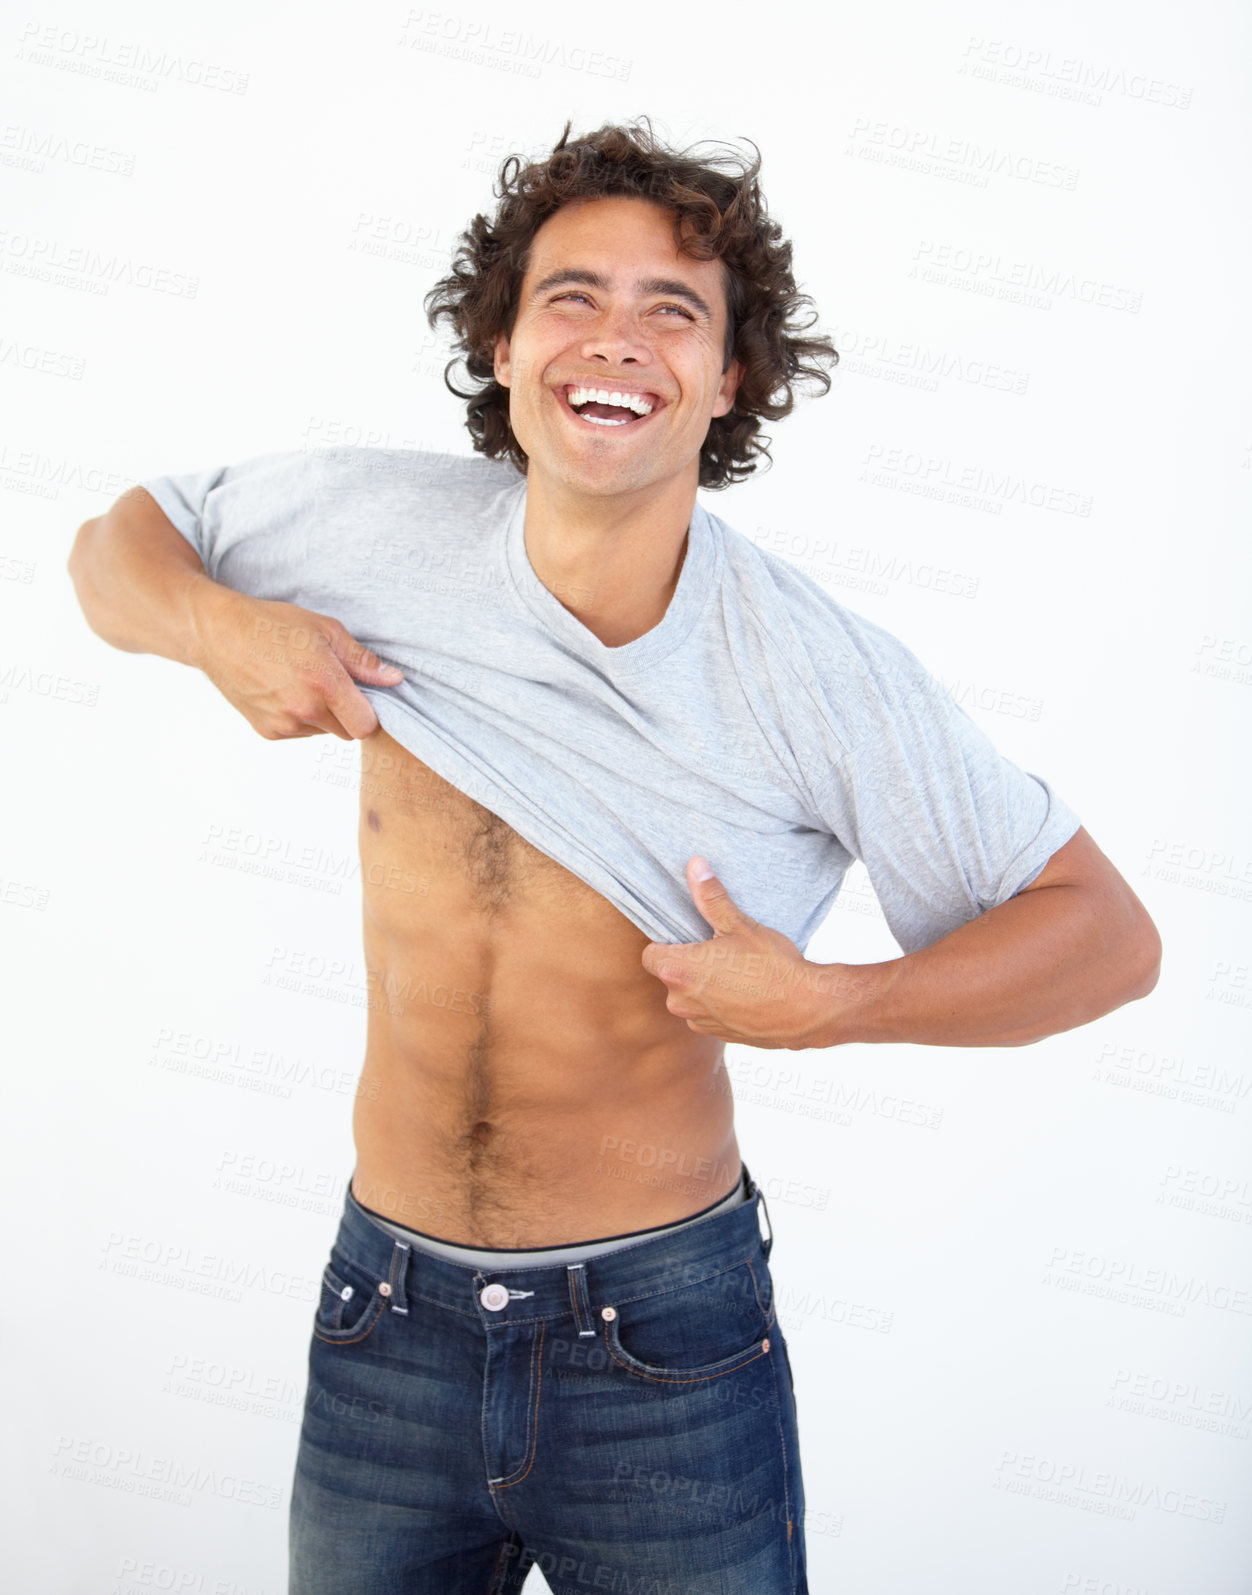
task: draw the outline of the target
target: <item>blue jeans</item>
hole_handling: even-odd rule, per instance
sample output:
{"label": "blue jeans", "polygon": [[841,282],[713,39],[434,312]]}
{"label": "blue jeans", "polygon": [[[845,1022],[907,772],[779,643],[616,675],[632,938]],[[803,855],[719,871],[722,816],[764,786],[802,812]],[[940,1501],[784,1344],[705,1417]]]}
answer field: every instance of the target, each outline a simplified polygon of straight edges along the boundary
{"label": "blue jeans", "polygon": [[787,1349],[775,1318],[769,1251],[757,1219],[764,1197],[749,1175],[745,1203],[668,1235],[638,1240],[576,1264],[482,1270],[420,1252],[375,1223],[349,1190],[316,1307],[290,1521],[290,1595],[515,1595],[535,1563],[557,1595],[807,1595],[803,1496],[793,1384]]}

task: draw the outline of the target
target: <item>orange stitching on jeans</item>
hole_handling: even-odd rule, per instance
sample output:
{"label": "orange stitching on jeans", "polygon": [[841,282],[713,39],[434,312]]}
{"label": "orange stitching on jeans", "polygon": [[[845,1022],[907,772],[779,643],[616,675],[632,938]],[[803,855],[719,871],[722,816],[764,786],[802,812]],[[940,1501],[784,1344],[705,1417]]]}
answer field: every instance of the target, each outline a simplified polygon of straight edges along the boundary
{"label": "orange stitching on jeans", "polygon": [[688,1378],[671,1378],[644,1372],[641,1367],[636,1367],[618,1357],[609,1341],[607,1323],[604,1333],[606,1348],[615,1361],[627,1371],[657,1382],[675,1383],[702,1382],[737,1371],[768,1352],[763,1348],[759,1349],[750,1356],[746,1356],[742,1362],[735,1362],[732,1367],[724,1369],[718,1373],[698,1374]]}
{"label": "orange stitching on jeans", "polygon": [[[762,1311],[766,1311],[760,1297],[760,1291],[756,1276],[750,1260],[745,1260],[745,1264],[748,1268],[753,1281],[754,1291],[758,1306]],[[767,1331],[774,1321],[775,1311],[775,1303],[771,1299],[766,1325]]]}
{"label": "orange stitching on jeans", "polygon": [[545,1324],[541,1321],[538,1341],[536,1349],[536,1357],[539,1365],[535,1393],[535,1405],[532,1417],[531,1444],[530,1457],[523,1472],[516,1477],[491,1488],[507,1488],[524,1479],[532,1468],[537,1451],[538,1409],[542,1378],[542,1347],[545,1330]]}
{"label": "orange stitching on jeans", "polygon": [[[316,1338],[322,1339],[324,1343],[335,1345],[348,1345],[358,1343],[370,1333],[387,1305],[386,1298],[380,1298],[378,1308],[373,1317],[361,1334],[350,1339],[342,1339],[326,1335],[315,1326],[313,1331]],[[393,1249],[391,1267],[387,1281],[393,1286],[398,1253],[398,1249]]]}
{"label": "orange stitching on jeans", "polygon": [[385,1301],[380,1298],[378,1308],[368,1325],[361,1334],[351,1339],[339,1339],[328,1336],[315,1327],[313,1332],[316,1338],[322,1339],[325,1343],[335,1345],[347,1345],[356,1343],[367,1336],[381,1316],[385,1306]]}
{"label": "orange stitching on jeans", "polygon": [[777,1358],[771,1368],[773,1376],[777,1401],[776,1413],[782,1470],[785,1507],[788,1513],[788,1540],[790,1549],[791,1537],[790,1498],[790,1482],[787,1449],[783,1420],[784,1400],[781,1385],[786,1358],[781,1364]]}

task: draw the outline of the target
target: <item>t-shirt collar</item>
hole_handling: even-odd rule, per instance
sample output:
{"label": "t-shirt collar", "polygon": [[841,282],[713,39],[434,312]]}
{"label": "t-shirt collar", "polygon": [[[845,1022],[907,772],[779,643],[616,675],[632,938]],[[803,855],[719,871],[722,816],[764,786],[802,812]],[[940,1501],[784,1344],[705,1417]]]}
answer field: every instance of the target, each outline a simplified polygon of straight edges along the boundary
{"label": "t-shirt collar", "polygon": [[604,644],[546,588],[533,569],[525,545],[526,481],[521,481],[516,490],[516,500],[508,520],[505,539],[506,563],[516,590],[545,630],[582,658],[614,673],[653,663],[676,647],[688,634],[721,568],[721,551],[708,515],[698,501],[694,506],[687,536],[687,548],[676,585],[665,614],[658,624],[635,640],[613,648]]}

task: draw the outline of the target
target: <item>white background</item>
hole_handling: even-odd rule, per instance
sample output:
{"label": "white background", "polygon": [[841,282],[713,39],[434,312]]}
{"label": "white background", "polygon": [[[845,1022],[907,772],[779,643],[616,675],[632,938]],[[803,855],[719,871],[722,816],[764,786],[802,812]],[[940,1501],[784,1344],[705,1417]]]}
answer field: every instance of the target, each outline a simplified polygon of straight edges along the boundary
{"label": "white background", "polygon": [[[775,429],[775,470],[707,502],[909,644],[1015,761],[1048,777],[1141,896],[1165,938],[1156,993],[1076,1032],[1016,1050],[861,1045],[799,1054],[730,1049],[744,1156],[770,1200],[775,1281],[800,1401],[811,1589],[859,1595],[1241,1595],[1249,1583],[1252,859],[1246,779],[1252,664],[1248,539],[1247,12],[1227,0],[1174,11],[1130,5],[649,6],[410,9],[220,4],[199,15],[133,3],[10,11],[3,28],[0,548],[0,703],[9,768],[1,858],[7,1094],[8,1587],[32,1595],[178,1590],[275,1595],[285,1588],[285,1528],[312,1299],[351,1167],[350,1108],[365,1035],[354,846],[356,748],[330,739],[264,743],[197,672],[108,648],[85,626],[63,564],[76,528],[137,479],[331,441],[469,450],[419,303],[509,151],[544,152],[561,131],[649,112],[673,141],[750,136],[764,153],[764,188],[843,360],[833,388]],[[808,956],[861,962],[895,953],[858,866]],[[208,841],[230,828],[326,853],[321,869],[275,882],[203,861]],[[340,964],[344,973],[300,995],[268,983],[293,955]],[[195,1286],[238,1274],[252,1281],[216,1298]],[[185,1493],[161,1484],[171,1468],[204,1471]]]}

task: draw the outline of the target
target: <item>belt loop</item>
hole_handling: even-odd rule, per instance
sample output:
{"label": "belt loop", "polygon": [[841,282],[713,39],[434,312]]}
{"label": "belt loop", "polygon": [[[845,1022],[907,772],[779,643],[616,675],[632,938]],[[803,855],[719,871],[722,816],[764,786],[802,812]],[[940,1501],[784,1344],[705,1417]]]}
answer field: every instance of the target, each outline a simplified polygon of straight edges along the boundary
{"label": "belt loop", "polygon": [[594,1336],[595,1330],[592,1321],[584,1262],[567,1264],[567,1274],[569,1282],[571,1308],[580,1337]]}
{"label": "belt loop", "polygon": [[391,1310],[403,1316],[408,1316],[408,1309],[406,1289],[408,1266],[411,1254],[410,1244],[397,1238],[394,1243],[390,1273],[382,1293],[390,1298]]}
{"label": "belt loop", "polygon": [[762,1245],[764,1258],[768,1261],[773,1243],[773,1230],[764,1193],[748,1173],[745,1163],[745,1174],[747,1182],[749,1196],[755,1194],[759,1200],[758,1216],[763,1211],[768,1232],[768,1237],[762,1235]]}

